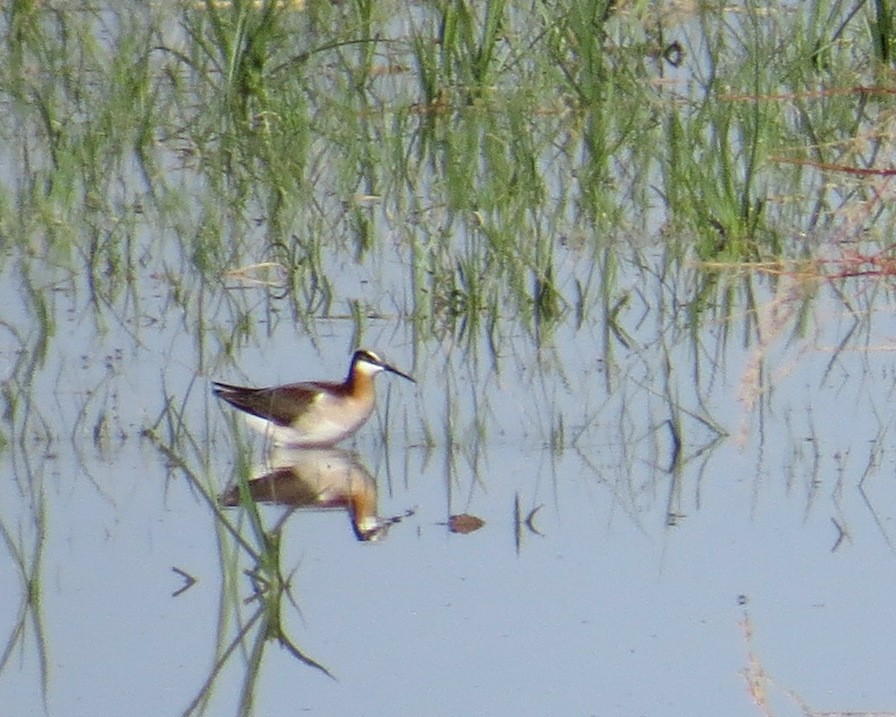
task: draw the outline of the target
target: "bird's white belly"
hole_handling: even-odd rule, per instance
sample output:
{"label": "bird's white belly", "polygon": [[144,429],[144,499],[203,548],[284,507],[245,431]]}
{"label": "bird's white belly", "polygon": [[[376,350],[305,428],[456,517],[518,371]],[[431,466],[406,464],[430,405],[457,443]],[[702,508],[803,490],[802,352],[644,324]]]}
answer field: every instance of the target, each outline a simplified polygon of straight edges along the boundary
{"label": "bird's white belly", "polygon": [[276,445],[300,447],[326,447],[334,445],[352,434],[365,422],[372,412],[373,406],[343,401],[338,403],[329,401],[327,397],[321,397],[314,405],[308,414],[287,427],[253,415],[247,415],[247,420],[251,428],[260,433]]}

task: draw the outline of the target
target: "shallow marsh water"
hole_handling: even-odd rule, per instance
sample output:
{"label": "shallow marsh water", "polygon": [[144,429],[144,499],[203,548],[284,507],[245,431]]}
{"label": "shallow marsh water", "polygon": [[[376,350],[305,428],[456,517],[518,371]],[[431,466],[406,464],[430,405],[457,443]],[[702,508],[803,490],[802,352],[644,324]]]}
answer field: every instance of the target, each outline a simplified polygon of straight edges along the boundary
{"label": "shallow marsh water", "polygon": [[[815,711],[893,710],[890,607],[893,578],[891,432],[893,301],[885,249],[892,224],[887,176],[861,183],[814,167],[798,171],[770,156],[797,146],[830,142],[867,141],[866,166],[890,147],[885,108],[868,91],[833,93],[808,108],[797,84],[786,108],[772,96],[783,73],[771,62],[744,88],[725,74],[727,98],[704,77],[708,60],[719,74],[764,48],[726,55],[721,49],[805,24],[822,38],[839,26],[821,10],[664,17],[621,13],[607,21],[604,61],[578,44],[583,3],[540,28],[546,13],[511,7],[490,69],[467,42],[482,42],[490,22],[459,4],[381,8],[370,20],[389,39],[312,55],[293,85],[274,71],[252,86],[252,62],[225,69],[227,34],[258,26],[255,7],[188,6],[140,11],[130,34],[119,13],[35,9],[45,34],[39,42],[6,15],[7,50],[23,72],[5,89],[2,313],[3,391],[0,582],[0,706],[14,714],[348,714],[374,710],[405,714],[745,714]],[[419,385],[379,377],[378,415],[346,446],[378,482],[380,515],[402,517],[378,543],[358,543],[345,510],[296,511],[277,526],[285,508],[219,509],[215,496],[264,463],[265,446],[209,395],[209,380],[271,384],[306,378],[340,378],[356,345],[378,348]],[[371,7],[359,2],[279,16],[265,68],[300,51],[293,39],[379,37],[362,23]],[[108,47],[135,83],[124,102],[102,90]],[[661,72],[649,46],[680,41],[691,64]],[[453,535],[443,523],[460,512],[484,519],[480,531]],[[857,31],[825,61],[859,64]],[[720,158],[715,132],[733,124],[730,156]],[[558,76],[519,59],[532,46]],[[756,126],[755,103],[787,129]],[[145,86],[126,52],[149,59]],[[441,17],[458,35],[431,42]],[[704,92],[718,115],[685,101]],[[835,121],[839,113],[854,118],[853,135]],[[599,101],[619,102],[610,115],[598,113]],[[154,129],[145,143],[138,118]],[[277,262],[269,276],[253,264]]]}

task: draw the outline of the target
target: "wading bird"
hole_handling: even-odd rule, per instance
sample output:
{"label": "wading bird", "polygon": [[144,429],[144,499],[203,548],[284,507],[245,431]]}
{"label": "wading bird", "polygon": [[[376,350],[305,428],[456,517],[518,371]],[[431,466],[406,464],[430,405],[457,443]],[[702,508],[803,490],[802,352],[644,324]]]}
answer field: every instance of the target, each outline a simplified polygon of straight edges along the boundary
{"label": "wading bird", "polygon": [[248,388],[214,381],[213,390],[216,395],[245,413],[250,426],[268,436],[275,444],[296,447],[329,447],[353,434],[372,414],[375,404],[374,377],[385,370],[414,382],[413,378],[387,363],[374,352],[361,349],[353,354],[348,374],[344,382],[304,382],[266,388]]}

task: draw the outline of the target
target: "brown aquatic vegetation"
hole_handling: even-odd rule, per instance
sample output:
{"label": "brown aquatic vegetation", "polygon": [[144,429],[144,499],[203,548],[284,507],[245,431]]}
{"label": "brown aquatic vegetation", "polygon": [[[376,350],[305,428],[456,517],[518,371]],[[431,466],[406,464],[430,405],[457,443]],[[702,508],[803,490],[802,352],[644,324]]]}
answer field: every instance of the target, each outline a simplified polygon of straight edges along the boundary
{"label": "brown aquatic vegetation", "polygon": [[806,99],[821,98],[840,95],[892,95],[896,94],[896,89],[883,87],[856,86],[852,87],[831,88],[819,90],[810,90],[799,92],[767,94],[758,95],[750,94],[724,94],[719,96],[719,100],[735,102],[778,101],[790,101],[800,99]]}
{"label": "brown aquatic vegetation", "polygon": [[754,625],[747,606],[749,599],[747,595],[739,595],[738,600],[739,604],[745,606],[740,625],[747,651],[746,658],[747,663],[742,672],[750,698],[765,717],[772,717],[775,713],[770,703],[771,690],[776,687],[786,695],[806,717],[896,717],[896,710],[821,710],[812,706],[793,689],[779,686],[765,667],[754,646]]}
{"label": "brown aquatic vegetation", "polygon": [[707,261],[698,263],[701,268],[713,271],[737,271],[750,272],[795,278],[831,280],[862,277],[879,278],[896,276],[896,244],[892,244],[877,251],[869,252],[843,245],[840,256],[797,260],[775,260],[760,262],[729,262]]}

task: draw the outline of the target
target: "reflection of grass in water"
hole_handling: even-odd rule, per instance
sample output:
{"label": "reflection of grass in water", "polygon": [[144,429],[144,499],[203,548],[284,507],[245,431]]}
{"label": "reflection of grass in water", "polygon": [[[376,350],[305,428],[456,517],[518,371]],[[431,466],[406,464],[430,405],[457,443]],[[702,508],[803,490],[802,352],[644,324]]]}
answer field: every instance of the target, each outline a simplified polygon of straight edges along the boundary
{"label": "reflection of grass in water", "polygon": [[[278,525],[272,530],[261,533],[260,541],[254,549],[240,543],[256,560],[255,567],[244,572],[251,580],[254,592],[243,604],[255,603],[257,607],[248,617],[238,619],[239,629],[229,643],[225,644],[223,614],[220,627],[218,655],[205,683],[200,687],[195,698],[182,714],[186,715],[203,711],[204,705],[212,696],[215,680],[236,652],[246,655],[246,667],[238,714],[250,714],[254,698],[254,691],[261,668],[264,651],[269,641],[274,640],[295,658],[306,665],[314,668],[335,679],[327,668],[307,655],[296,645],[283,628],[281,614],[283,600],[288,599],[295,609],[299,609],[292,595],[289,580],[283,576],[280,567],[280,530]],[[258,520],[257,505],[246,502],[252,525]],[[226,580],[235,588],[235,579]]]}
{"label": "reflection of grass in water", "polygon": [[32,266],[24,261],[19,267],[20,289],[28,321],[20,328],[8,322],[0,320],[5,335],[13,337],[15,348],[7,365],[2,384],[3,418],[8,432],[0,432],[0,450],[6,451],[13,467],[6,479],[14,482],[26,508],[19,517],[21,524],[13,526],[0,515],[0,543],[6,547],[21,583],[21,599],[10,635],[0,650],[0,676],[6,669],[18,650],[24,650],[28,639],[29,625],[33,633],[43,700],[46,708],[50,675],[42,611],[43,582],[41,572],[47,533],[47,510],[44,480],[45,463],[37,470],[29,457],[44,452],[44,462],[52,452],[49,447],[55,438],[55,427],[30,391],[46,363],[57,328],[57,320],[47,293],[32,277]]}
{"label": "reflection of grass in water", "polygon": [[[0,675],[1,677],[18,650],[25,650],[30,625],[37,654],[42,697],[46,710],[50,675],[46,636],[43,625],[42,604],[43,585],[41,572],[46,538],[47,512],[41,476],[35,473],[27,457],[27,452],[22,452],[24,465],[22,473],[27,477],[27,492],[30,496],[30,518],[32,525],[20,525],[14,528],[0,517],[0,541],[7,549],[17,570],[21,585],[21,601],[8,638],[0,651]],[[32,544],[27,545],[26,533],[31,535]]]}
{"label": "reflection of grass in water", "polygon": [[[243,508],[235,521],[233,511],[225,512],[220,506],[207,464],[207,455],[189,433],[188,429],[176,414],[177,409],[170,400],[162,416],[145,434],[166,458],[172,467],[182,474],[213,514],[218,536],[223,582],[217,656],[205,682],[184,715],[200,711],[212,696],[215,681],[235,653],[246,654],[246,670],[240,702],[240,713],[246,713],[252,705],[255,687],[265,647],[273,639],[302,663],[333,677],[328,669],[301,650],[284,629],[281,612],[284,599],[298,609],[291,592],[290,579],[281,573],[280,532],[282,521],[270,528],[265,526],[257,505],[250,497],[247,482],[251,470],[245,460],[250,453],[247,448],[238,452],[242,463],[235,468]],[[240,575],[248,576],[253,593],[244,600],[240,598]],[[228,626],[231,622],[238,627],[233,637],[228,637]],[[244,605],[256,606],[246,617],[243,613]],[[202,475],[209,475],[209,480],[203,480]],[[250,568],[242,568],[247,560]]]}

